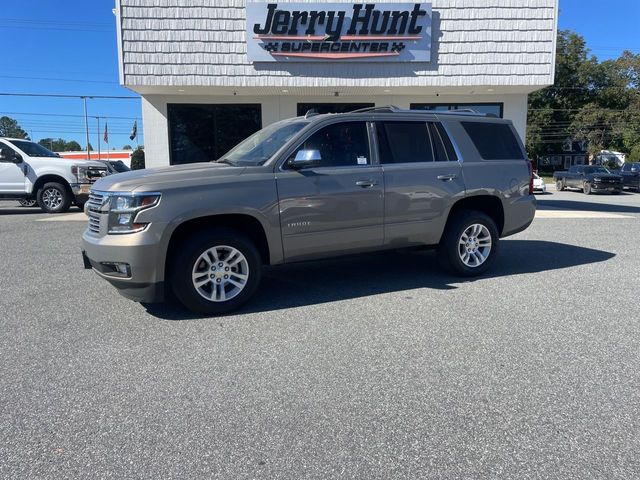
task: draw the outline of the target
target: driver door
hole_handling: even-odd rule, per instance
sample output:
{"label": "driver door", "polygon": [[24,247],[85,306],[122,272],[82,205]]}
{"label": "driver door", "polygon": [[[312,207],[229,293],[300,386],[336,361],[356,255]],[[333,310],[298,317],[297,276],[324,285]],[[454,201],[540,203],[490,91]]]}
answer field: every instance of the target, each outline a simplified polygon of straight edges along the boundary
{"label": "driver door", "polygon": [[[14,163],[4,158],[0,158],[0,193],[24,193],[26,181],[23,168],[24,166],[24,162]],[[17,154],[17,152],[5,142],[0,141],[0,147],[6,154]]]}
{"label": "driver door", "polygon": [[295,149],[291,157],[295,157],[298,151],[305,150],[319,151],[320,159],[316,165],[300,169],[289,168],[286,161],[276,172],[281,227],[284,255],[286,262],[378,249],[383,245],[383,197],[384,189],[382,172],[380,166],[372,162],[369,128],[365,121],[344,121],[320,127]]}

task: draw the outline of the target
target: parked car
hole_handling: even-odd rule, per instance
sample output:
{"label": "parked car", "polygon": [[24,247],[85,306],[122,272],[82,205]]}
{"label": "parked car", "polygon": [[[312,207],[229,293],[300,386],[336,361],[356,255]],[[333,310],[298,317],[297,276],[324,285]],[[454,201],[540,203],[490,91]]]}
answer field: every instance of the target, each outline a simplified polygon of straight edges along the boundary
{"label": "parked car", "polygon": [[534,218],[536,201],[533,195],[532,171],[519,138],[510,121],[481,114],[401,110],[394,107],[377,107],[344,114],[308,115],[274,123],[250,136],[217,161],[128,172],[99,180],[93,187],[87,206],[88,226],[83,235],[84,267],[91,268],[130,299],[146,302],[161,301],[168,287],[184,305],[193,311],[218,314],[240,307],[259,288],[262,264],[274,265],[368,251],[420,246],[436,246],[439,263],[458,276],[477,276],[489,269],[498,253],[499,239],[526,229]]}
{"label": "parked car", "polygon": [[18,201],[19,205],[22,207],[29,208],[37,206],[37,201],[34,199],[27,199],[23,198]]}
{"label": "parked car", "polygon": [[600,166],[578,165],[574,165],[567,171],[555,171],[553,177],[556,184],[557,191],[561,191],[567,188],[574,188],[581,189],[585,194],[598,193],[620,193],[622,190],[622,177],[611,173],[607,168]]}
{"label": "parked car", "polygon": [[55,153],[36,143],[22,139],[0,138],[0,198],[23,201],[28,204],[35,201],[45,213],[58,213],[67,211],[73,202],[82,209],[88,196],[90,186],[98,179],[108,174],[107,169],[103,164],[93,161],[71,161],[61,158]]}
{"label": "parked car", "polygon": [[533,191],[535,192],[539,192],[546,193],[546,185],[543,179],[535,173],[533,173]]}
{"label": "parked car", "polygon": [[131,170],[123,161],[119,160],[115,161],[111,160],[99,160],[107,167],[109,174],[123,173]]}
{"label": "parked car", "polygon": [[623,164],[620,170],[620,174],[622,178],[623,187],[640,191],[640,163],[637,162],[633,163],[631,162]]}

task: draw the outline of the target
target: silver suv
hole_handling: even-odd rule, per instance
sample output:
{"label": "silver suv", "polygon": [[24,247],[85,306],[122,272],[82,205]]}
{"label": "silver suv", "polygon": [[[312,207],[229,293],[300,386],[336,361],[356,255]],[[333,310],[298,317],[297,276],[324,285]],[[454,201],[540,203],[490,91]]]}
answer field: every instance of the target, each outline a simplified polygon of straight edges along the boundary
{"label": "silver suv", "polygon": [[193,311],[217,314],[236,309],[252,296],[260,284],[262,264],[273,265],[369,251],[419,246],[435,246],[441,264],[457,275],[476,276],[488,270],[498,253],[499,239],[527,229],[535,214],[531,165],[526,158],[523,146],[510,121],[469,112],[450,113],[400,110],[394,107],[377,107],[344,114],[309,115],[281,121],[256,132],[217,161],[130,172],[97,181],[85,208],[90,220],[83,236],[84,267],[93,269],[128,298],[143,302],[163,301],[166,289],[171,289],[182,304]]}

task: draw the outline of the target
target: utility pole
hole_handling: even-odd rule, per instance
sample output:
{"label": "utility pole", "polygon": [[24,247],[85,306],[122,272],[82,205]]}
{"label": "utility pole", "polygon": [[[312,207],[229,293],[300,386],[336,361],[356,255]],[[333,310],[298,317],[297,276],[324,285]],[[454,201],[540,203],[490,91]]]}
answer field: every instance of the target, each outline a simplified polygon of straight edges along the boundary
{"label": "utility pole", "polygon": [[[87,116],[87,101],[86,103],[87,97],[85,96],[80,97],[83,99],[84,105],[85,128],[86,140],[87,160],[90,160],[89,137],[88,119]],[[88,97],[91,98],[93,97]]]}

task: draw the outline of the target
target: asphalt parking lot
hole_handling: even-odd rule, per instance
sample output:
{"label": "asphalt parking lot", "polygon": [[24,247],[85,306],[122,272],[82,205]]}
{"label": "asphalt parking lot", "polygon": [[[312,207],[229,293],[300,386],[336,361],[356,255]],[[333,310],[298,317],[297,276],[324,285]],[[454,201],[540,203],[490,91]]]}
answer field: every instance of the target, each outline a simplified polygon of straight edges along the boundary
{"label": "asphalt parking lot", "polygon": [[55,217],[15,207],[13,202],[0,202],[0,243],[2,251],[0,291],[0,478],[288,478],[356,478],[360,479],[457,478],[638,478],[640,474],[640,286],[640,194],[594,196],[556,191],[539,197],[539,214],[529,230],[502,241],[500,256],[489,276],[465,282],[438,271],[434,252],[390,252],[268,269],[260,294],[235,316],[198,319],[174,307],[133,304],[92,273],[82,269],[78,240],[85,224],[77,212]]}

